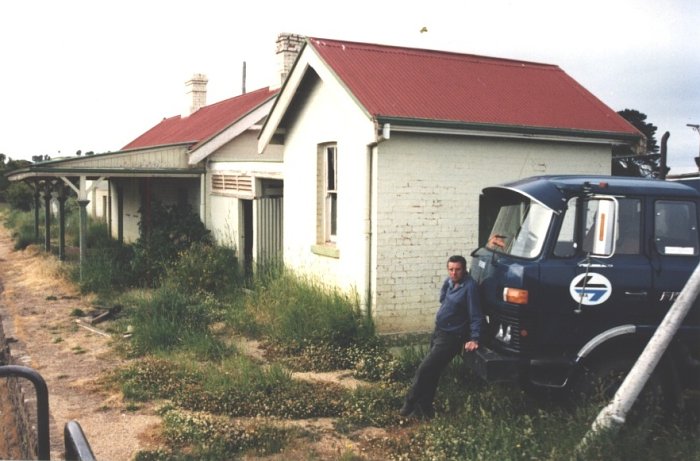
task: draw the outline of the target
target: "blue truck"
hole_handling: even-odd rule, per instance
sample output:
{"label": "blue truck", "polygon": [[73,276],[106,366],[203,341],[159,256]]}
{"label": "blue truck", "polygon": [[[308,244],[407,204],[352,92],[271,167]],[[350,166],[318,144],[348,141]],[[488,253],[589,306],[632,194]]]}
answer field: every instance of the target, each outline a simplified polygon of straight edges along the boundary
{"label": "blue truck", "polygon": [[[472,253],[470,272],[480,286],[486,325],[480,350],[464,356],[466,365],[488,382],[515,381],[527,389],[567,389],[589,394],[601,381],[611,395],[635,361],[700,261],[700,191],[680,182],[629,177],[561,175],[532,177],[483,189],[480,197],[479,228],[480,247]],[[654,376],[666,395],[672,397],[682,395],[679,390],[700,385],[700,308],[694,305],[667,350]]]}

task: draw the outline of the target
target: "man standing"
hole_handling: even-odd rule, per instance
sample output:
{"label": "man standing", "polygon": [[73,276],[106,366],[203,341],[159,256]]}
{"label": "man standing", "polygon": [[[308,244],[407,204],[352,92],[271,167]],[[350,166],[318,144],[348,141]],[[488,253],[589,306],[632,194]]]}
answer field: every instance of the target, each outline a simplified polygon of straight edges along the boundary
{"label": "man standing", "polygon": [[466,271],[466,261],[463,256],[455,255],[448,259],[447,266],[449,277],[444,281],[440,294],[440,307],[436,315],[435,328],[431,338],[430,350],[417,369],[412,386],[407,395],[403,406],[400,411],[401,416],[412,416],[430,418],[434,416],[433,401],[441,374],[452,359],[464,349],[470,352],[478,349],[480,332],[483,317],[476,283]]}

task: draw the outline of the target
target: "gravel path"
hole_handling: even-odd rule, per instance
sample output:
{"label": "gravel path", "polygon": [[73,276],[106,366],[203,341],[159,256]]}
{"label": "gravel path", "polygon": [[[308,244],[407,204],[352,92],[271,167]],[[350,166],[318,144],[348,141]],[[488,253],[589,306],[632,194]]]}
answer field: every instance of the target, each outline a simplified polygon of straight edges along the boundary
{"label": "gravel path", "polygon": [[47,258],[40,248],[31,247],[23,251],[15,251],[8,230],[0,224],[0,313],[6,337],[11,340],[10,351],[15,364],[32,367],[42,375],[48,384],[50,413],[51,459],[64,459],[63,428],[68,421],[75,420],[81,424],[97,460],[130,460],[138,450],[157,446],[157,441],[152,438],[161,420],[148,408],[128,412],[118,394],[109,395],[95,381],[106,372],[123,363],[123,359],[114,356],[110,348],[110,338],[79,326],[71,314],[76,308],[88,312],[93,310],[90,300],[81,296],[71,284],[65,282],[59,275],[59,263],[52,258]]}

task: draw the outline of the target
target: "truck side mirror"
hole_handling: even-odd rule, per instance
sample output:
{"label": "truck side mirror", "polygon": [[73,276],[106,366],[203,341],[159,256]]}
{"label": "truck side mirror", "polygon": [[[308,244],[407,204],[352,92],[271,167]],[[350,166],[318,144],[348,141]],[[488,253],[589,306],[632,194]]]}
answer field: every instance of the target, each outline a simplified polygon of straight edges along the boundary
{"label": "truck side mirror", "polygon": [[592,255],[600,257],[609,257],[614,253],[617,230],[617,201],[612,197],[594,197],[588,198],[586,209],[587,218],[585,222],[590,223],[584,231],[583,251]]}

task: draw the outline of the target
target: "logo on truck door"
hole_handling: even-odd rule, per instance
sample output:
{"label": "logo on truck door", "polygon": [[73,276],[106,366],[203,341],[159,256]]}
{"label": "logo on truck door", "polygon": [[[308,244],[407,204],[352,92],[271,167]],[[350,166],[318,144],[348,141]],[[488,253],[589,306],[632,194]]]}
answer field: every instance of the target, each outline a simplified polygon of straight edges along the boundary
{"label": "logo on truck door", "polygon": [[604,303],[610,296],[612,292],[612,287],[610,281],[603,275],[596,273],[585,273],[577,276],[570,282],[570,293],[575,302],[584,305],[596,305]]}

